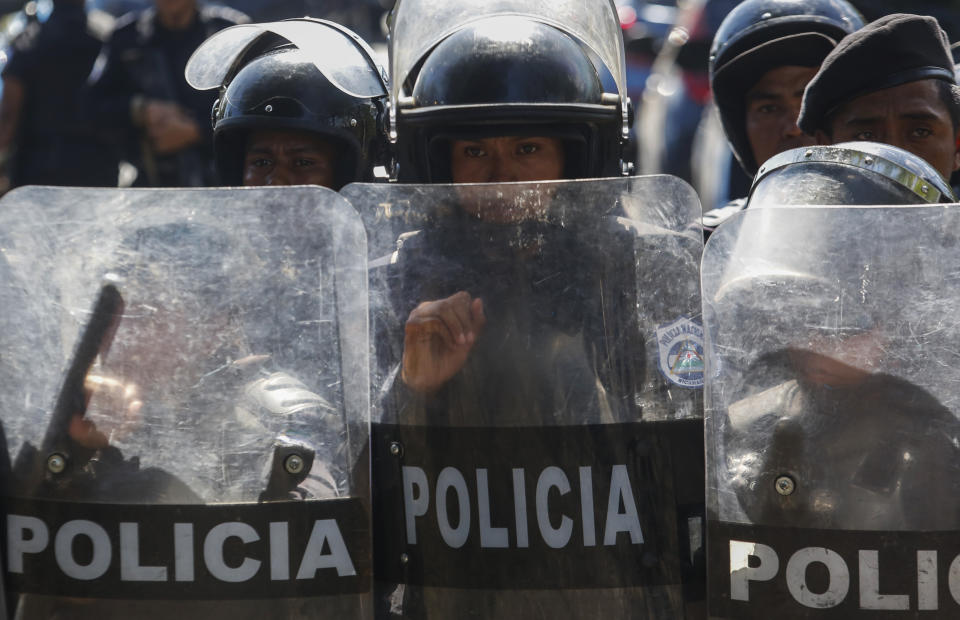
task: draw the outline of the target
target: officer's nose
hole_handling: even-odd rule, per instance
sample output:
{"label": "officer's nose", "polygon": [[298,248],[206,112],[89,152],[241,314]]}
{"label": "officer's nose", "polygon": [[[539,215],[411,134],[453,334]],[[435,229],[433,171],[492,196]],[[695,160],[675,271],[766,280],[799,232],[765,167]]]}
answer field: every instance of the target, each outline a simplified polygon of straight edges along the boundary
{"label": "officer's nose", "polygon": [[512,182],[517,180],[516,170],[515,166],[506,153],[498,150],[491,155],[491,167],[488,182]]}
{"label": "officer's nose", "polygon": [[283,166],[274,166],[269,173],[265,176],[264,185],[271,186],[283,186],[291,184],[286,168]]}
{"label": "officer's nose", "polygon": [[799,115],[799,109],[793,111],[792,115],[787,117],[787,119],[784,123],[782,130],[782,134],[784,138],[797,138],[803,136],[804,132],[798,126],[797,122]]}

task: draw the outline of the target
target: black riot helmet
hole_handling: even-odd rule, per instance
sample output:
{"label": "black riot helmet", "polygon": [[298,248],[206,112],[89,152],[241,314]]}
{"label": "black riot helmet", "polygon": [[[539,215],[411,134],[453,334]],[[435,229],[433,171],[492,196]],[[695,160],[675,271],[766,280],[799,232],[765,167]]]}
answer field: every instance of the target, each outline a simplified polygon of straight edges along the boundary
{"label": "black riot helmet", "polygon": [[913,154],[891,145],[873,142],[847,142],[829,146],[816,146],[793,149],[781,153],[764,162],[755,178],[747,204],[748,209],[788,205],[891,205],[940,203],[956,201],[950,186],[930,164]]}
{"label": "black riot helmet", "polygon": [[[439,38],[411,23],[418,0],[401,0],[396,10],[394,34],[391,43],[396,109],[392,111],[399,148],[400,180],[418,182],[450,182],[450,141],[455,138],[471,139],[511,135],[558,137],[564,144],[566,178],[614,176],[623,173],[622,152],[628,120],[628,105],[623,84],[623,46],[615,10],[609,0],[593,0],[577,3],[561,0],[555,11],[548,11],[537,2],[490,2],[444,0],[434,14],[440,14]],[[578,23],[568,7],[591,14]]]}
{"label": "black riot helmet", "polygon": [[722,22],[714,38],[710,53],[709,70],[712,91],[726,136],[736,157],[748,174],[755,175],[760,162],[755,161],[745,128],[746,105],[745,94],[768,71],[781,66],[796,66],[817,67],[843,37],[864,25],[864,20],[857,10],[845,0],[746,0],[734,8]]}
{"label": "black riot helmet", "polygon": [[372,180],[375,166],[390,166],[388,142],[385,129],[388,83],[385,72],[377,63],[370,48],[355,33],[333,22],[306,18],[263,24],[251,24],[233,27],[213,35],[192,56],[186,68],[187,81],[198,90],[219,87],[220,95],[212,111],[215,157],[222,181],[227,184],[240,185],[247,137],[252,130],[290,130],[311,132],[335,143],[338,155],[334,190],[350,182]]}

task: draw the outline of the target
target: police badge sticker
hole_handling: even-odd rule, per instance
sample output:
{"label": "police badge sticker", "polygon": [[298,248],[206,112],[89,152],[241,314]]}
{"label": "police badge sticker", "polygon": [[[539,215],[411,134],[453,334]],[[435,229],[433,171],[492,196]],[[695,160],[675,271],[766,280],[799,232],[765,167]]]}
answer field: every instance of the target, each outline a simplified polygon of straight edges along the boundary
{"label": "police badge sticker", "polygon": [[683,316],[674,321],[657,327],[657,337],[659,353],[659,367],[662,373],[670,382],[685,388],[702,388],[704,384],[704,375],[705,369],[702,325],[697,321]]}

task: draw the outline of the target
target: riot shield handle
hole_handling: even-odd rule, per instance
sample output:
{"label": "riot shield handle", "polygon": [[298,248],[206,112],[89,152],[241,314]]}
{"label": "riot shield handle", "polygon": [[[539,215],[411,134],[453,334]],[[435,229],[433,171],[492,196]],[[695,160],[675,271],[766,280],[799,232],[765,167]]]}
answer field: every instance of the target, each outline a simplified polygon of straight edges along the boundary
{"label": "riot shield handle", "polygon": [[123,313],[124,301],[116,285],[110,281],[102,286],[92,311],[90,320],[78,344],[60,391],[39,451],[28,443],[24,445],[17,456],[14,471],[22,474],[14,477],[20,490],[28,492],[39,490],[39,486],[53,477],[64,478],[71,472],[79,471],[95,452],[95,448],[85,447],[73,439],[70,434],[71,423],[75,417],[84,418],[91,395],[85,385],[86,378],[97,357],[107,353]]}

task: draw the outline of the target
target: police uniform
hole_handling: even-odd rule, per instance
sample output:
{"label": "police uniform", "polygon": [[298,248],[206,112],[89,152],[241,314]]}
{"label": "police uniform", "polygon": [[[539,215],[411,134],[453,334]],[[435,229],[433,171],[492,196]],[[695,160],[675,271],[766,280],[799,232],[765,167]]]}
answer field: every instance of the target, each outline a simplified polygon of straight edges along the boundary
{"label": "police uniform", "polygon": [[[116,29],[103,51],[91,76],[92,85],[88,105],[89,113],[98,127],[109,130],[119,142],[123,157],[135,164],[139,171],[137,185],[168,186],[198,186],[214,184],[212,140],[209,118],[215,96],[192,89],[182,77],[190,55],[210,36],[225,27],[248,21],[243,14],[231,9],[220,7],[198,6],[196,18],[187,29],[180,31],[169,30],[160,23],[153,8],[125,16],[117,22]],[[145,99],[175,102],[186,110],[203,133],[197,144],[170,155],[153,154],[133,120],[134,103]]]}
{"label": "police uniform", "polygon": [[82,4],[58,2],[46,23],[33,22],[13,41],[11,58],[2,71],[4,78],[16,78],[23,86],[25,95],[15,138],[16,154],[10,165],[11,186],[33,184],[81,186],[115,186],[117,182],[117,161],[104,154],[104,145],[80,113],[80,94],[104,40],[109,36],[113,20],[109,15],[96,11],[86,13]]}

